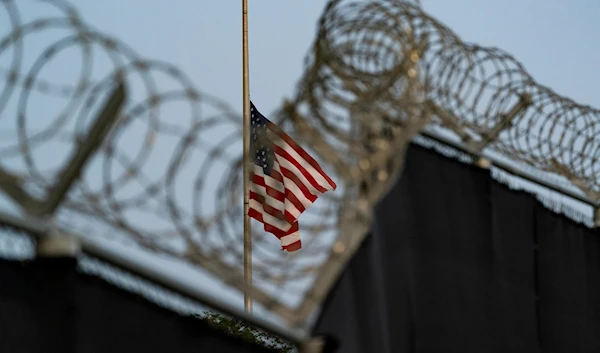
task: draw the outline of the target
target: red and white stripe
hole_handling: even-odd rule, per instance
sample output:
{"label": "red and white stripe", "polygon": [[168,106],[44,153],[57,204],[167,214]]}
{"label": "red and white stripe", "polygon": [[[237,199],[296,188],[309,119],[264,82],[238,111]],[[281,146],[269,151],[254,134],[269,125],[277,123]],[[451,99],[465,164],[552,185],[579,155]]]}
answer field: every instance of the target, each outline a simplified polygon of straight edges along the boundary
{"label": "red and white stripe", "polygon": [[301,248],[301,243],[297,219],[322,194],[330,190],[335,190],[336,184],[322,169],[317,162],[292,139],[275,125],[269,122],[267,127],[275,136],[273,140],[275,159],[271,175],[265,175],[262,168],[253,164],[250,187],[249,216],[263,223],[265,231],[270,232],[280,239],[283,250],[290,251],[295,251]]}

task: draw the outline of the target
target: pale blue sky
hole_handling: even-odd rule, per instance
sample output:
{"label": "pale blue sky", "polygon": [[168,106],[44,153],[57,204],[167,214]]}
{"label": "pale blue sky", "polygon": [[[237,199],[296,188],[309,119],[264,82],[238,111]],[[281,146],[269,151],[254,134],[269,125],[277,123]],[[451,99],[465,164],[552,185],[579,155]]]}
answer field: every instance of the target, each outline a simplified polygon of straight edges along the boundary
{"label": "pale blue sky", "polygon": [[[600,2],[589,0],[508,0],[503,2],[487,0],[422,0],[424,9],[454,31],[466,41],[488,46],[498,47],[514,55],[538,82],[554,89],[559,93],[582,103],[598,106],[597,82],[600,82],[600,72],[596,67],[600,62]],[[75,2],[84,19],[103,32],[116,36],[136,50],[141,56],[169,62],[179,66],[194,82],[197,88],[229,103],[237,112],[241,112],[241,0],[108,0],[102,1],[80,0]],[[314,37],[317,22],[326,1],[308,0],[249,0],[250,32],[250,74],[252,99],[264,113],[276,109],[285,97],[290,97],[302,72],[303,60]],[[66,58],[55,72],[66,73],[73,70]],[[40,13],[41,9],[23,4],[21,10]],[[3,17],[0,13],[0,37],[4,34]]]}
{"label": "pale blue sky", "polygon": [[[594,105],[598,103],[597,84],[600,80],[600,71],[596,66],[600,61],[600,2],[587,0],[514,0],[498,1],[476,0],[422,0],[424,9],[452,29],[466,41],[488,46],[498,47],[514,55],[539,82],[583,103]],[[161,1],[157,0],[97,1],[77,1],[82,15],[105,32],[117,35],[147,57],[162,59],[180,65],[201,89],[223,99],[241,111],[241,0],[202,1],[195,0]],[[316,22],[324,6],[325,1],[250,0],[250,72],[252,97],[265,112],[276,108],[284,96],[290,96],[302,71],[303,59],[315,34]]]}

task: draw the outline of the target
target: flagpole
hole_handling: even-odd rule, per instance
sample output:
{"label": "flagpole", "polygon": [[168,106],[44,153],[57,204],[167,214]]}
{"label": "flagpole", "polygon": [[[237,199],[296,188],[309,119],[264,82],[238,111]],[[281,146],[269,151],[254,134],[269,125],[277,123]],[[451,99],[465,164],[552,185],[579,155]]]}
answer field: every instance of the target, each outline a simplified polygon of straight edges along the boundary
{"label": "flagpole", "polygon": [[[250,219],[248,215],[249,207],[249,162],[250,138],[249,134],[250,130],[250,107],[249,84],[249,66],[248,43],[248,0],[242,0],[242,39],[243,73],[242,77],[243,95],[243,178],[244,200],[244,277],[245,283],[248,289],[252,284],[252,241],[250,223]],[[244,296],[244,307],[246,312],[252,313],[252,299],[246,290]]]}

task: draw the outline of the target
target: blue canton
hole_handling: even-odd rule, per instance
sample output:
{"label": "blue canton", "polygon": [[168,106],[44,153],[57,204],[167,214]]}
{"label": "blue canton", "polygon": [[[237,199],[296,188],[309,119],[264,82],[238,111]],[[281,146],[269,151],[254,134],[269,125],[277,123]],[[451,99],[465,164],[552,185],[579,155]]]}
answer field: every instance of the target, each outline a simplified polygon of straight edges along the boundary
{"label": "blue canton", "polygon": [[273,142],[267,137],[267,124],[269,123],[268,119],[259,112],[251,102],[250,120],[251,118],[250,135],[250,158],[254,158],[254,164],[263,168],[264,175],[270,175],[273,168],[274,160]]}

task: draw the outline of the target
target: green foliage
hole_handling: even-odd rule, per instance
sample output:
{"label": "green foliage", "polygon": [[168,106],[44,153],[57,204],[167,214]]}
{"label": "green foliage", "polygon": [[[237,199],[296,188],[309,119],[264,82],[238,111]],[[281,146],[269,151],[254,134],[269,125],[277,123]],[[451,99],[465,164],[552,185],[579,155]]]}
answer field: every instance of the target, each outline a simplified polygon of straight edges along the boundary
{"label": "green foliage", "polygon": [[265,347],[275,352],[286,353],[292,353],[296,351],[294,346],[275,335],[268,333],[255,327],[248,326],[248,324],[237,319],[225,316],[220,314],[207,312],[203,314],[200,318],[214,327],[234,337],[239,337],[248,342],[252,343],[256,343]]}

